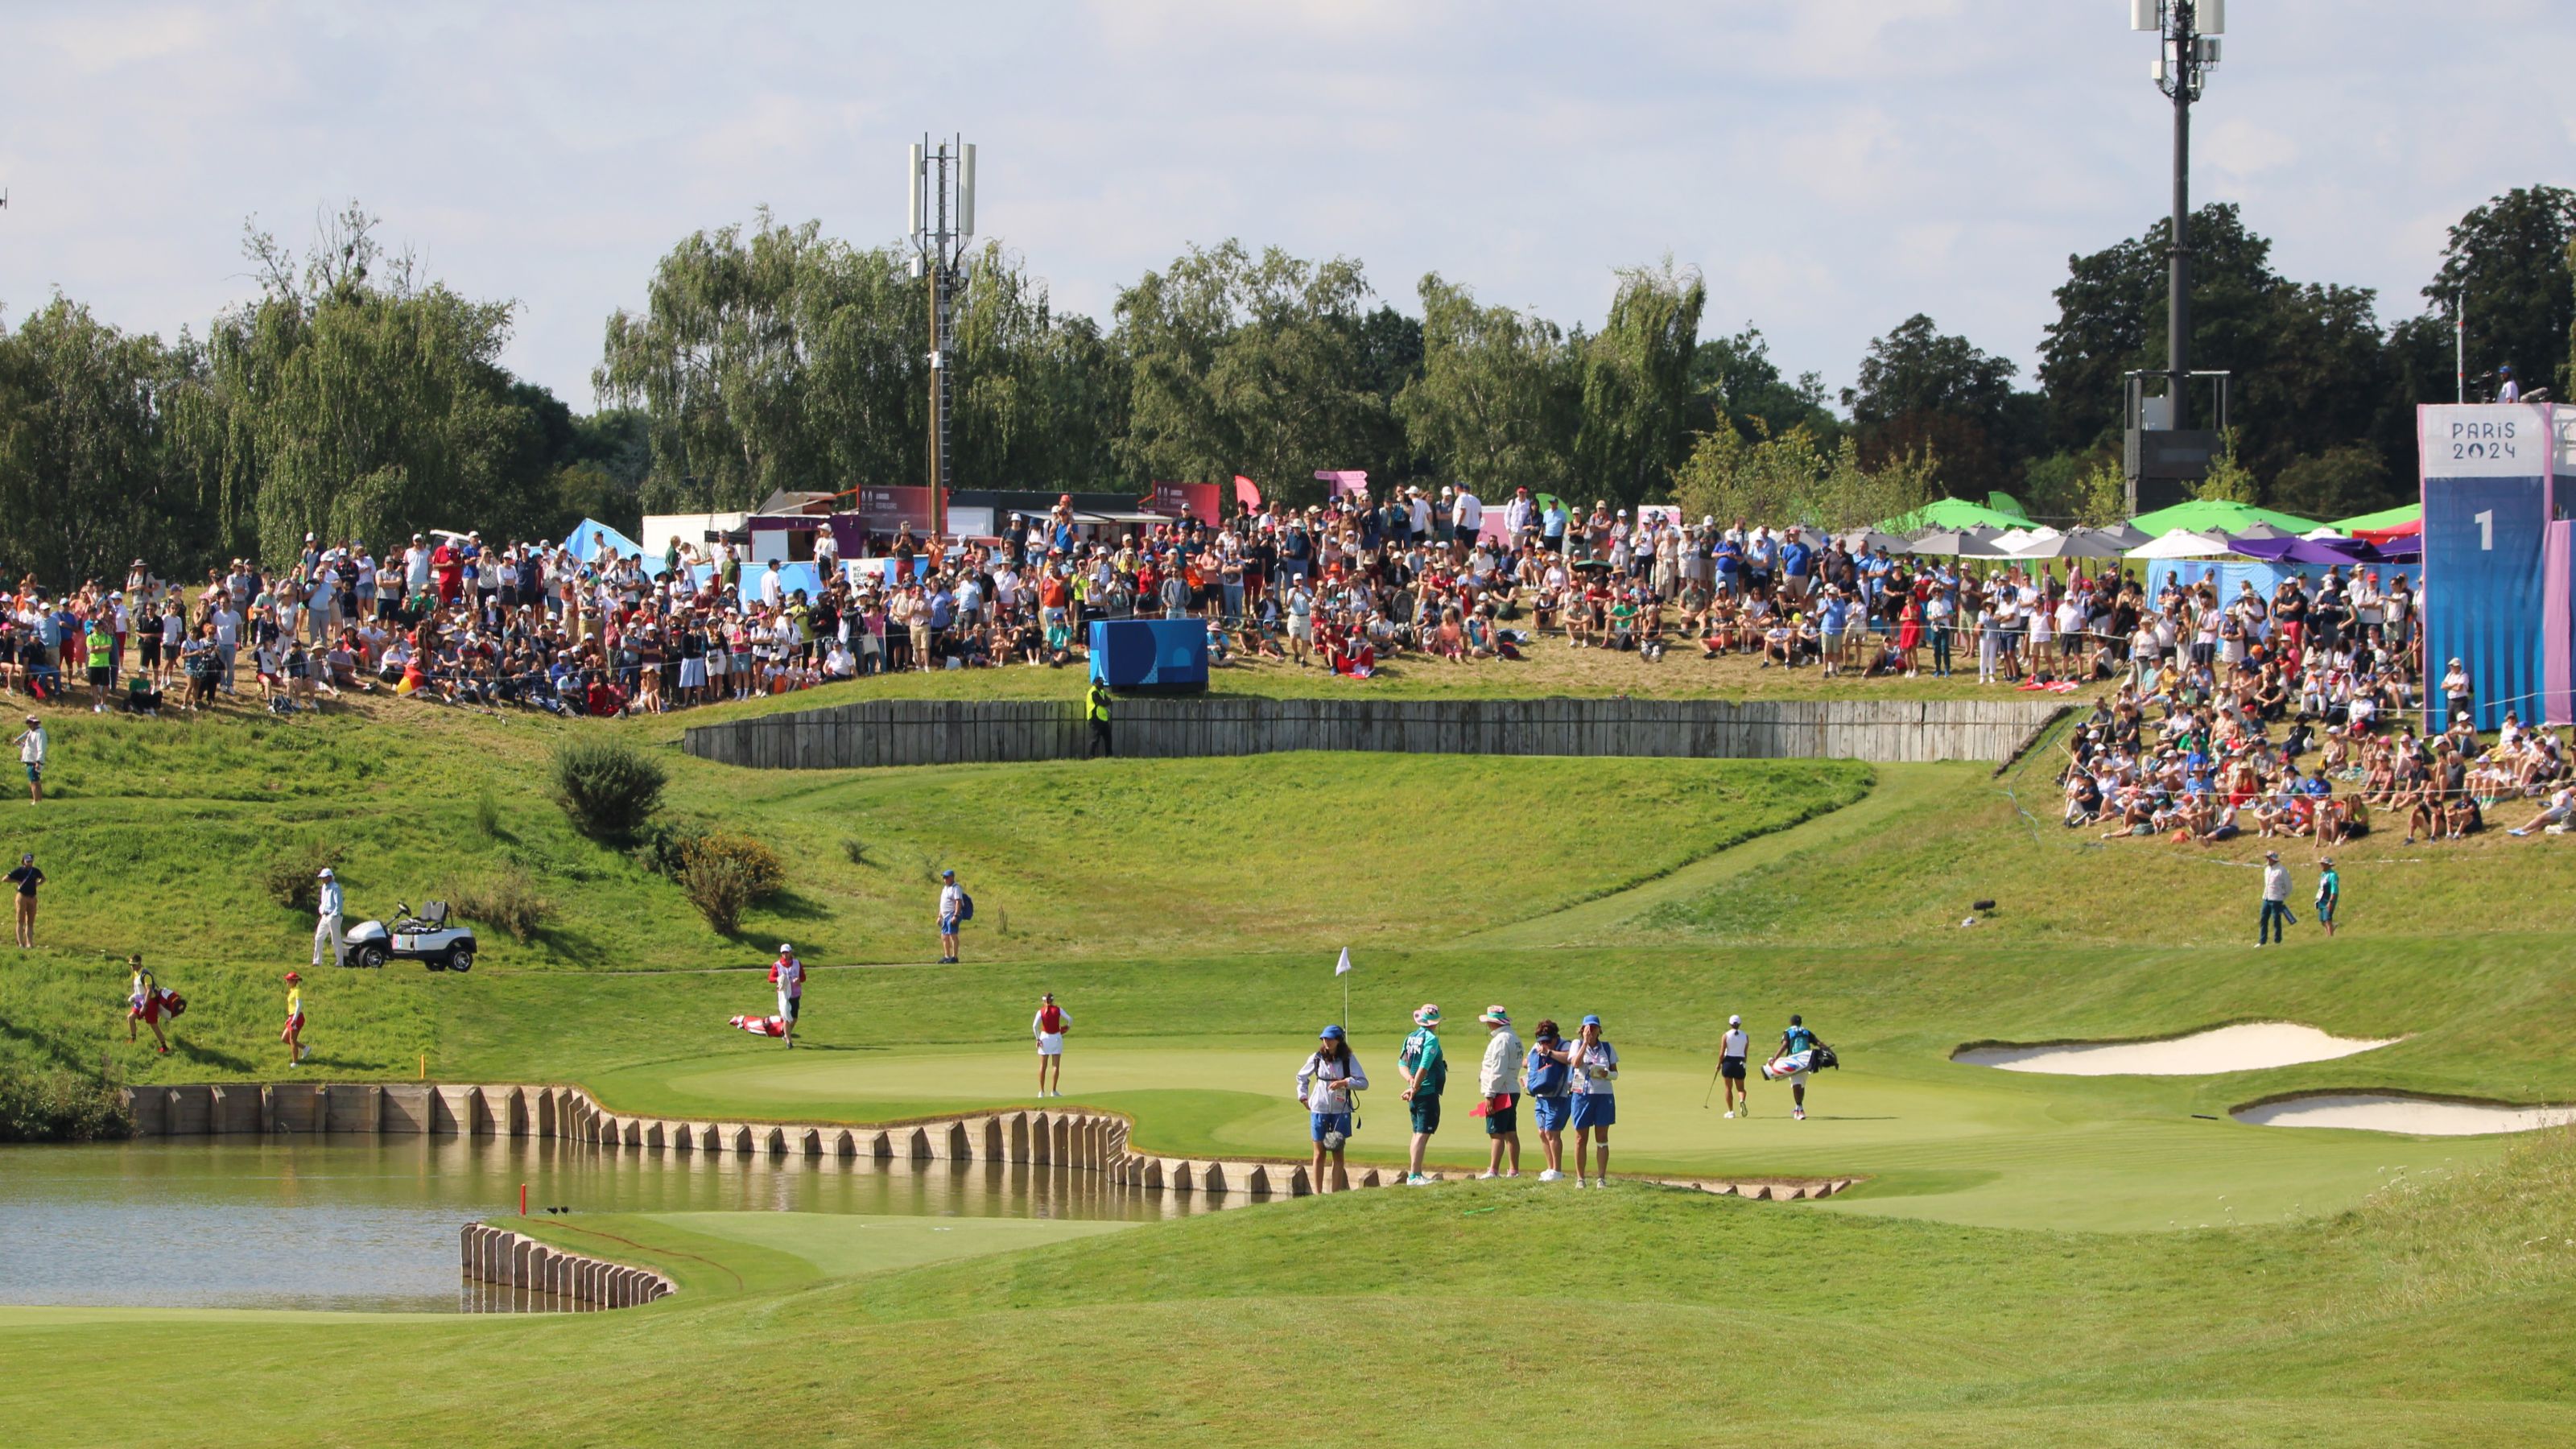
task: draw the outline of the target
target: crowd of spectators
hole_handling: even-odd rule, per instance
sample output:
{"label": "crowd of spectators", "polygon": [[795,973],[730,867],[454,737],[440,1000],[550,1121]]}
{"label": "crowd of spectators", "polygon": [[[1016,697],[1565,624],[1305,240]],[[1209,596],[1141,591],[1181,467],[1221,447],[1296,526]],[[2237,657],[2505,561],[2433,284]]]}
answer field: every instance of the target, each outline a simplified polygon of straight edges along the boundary
{"label": "crowd of spectators", "polygon": [[[1582,516],[1523,490],[1496,505],[1446,487],[1300,509],[1272,506],[1108,536],[1082,525],[1070,506],[1007,518],[1000,538],[928,541],[904,527],[870,541],[873,560],[843,569],[828,529],[814,532],[817,594],[727,543],[665,540],[657,557],[559,542],[491,543],[472,533],[417,536],[393,551],[311,537],[283,571],[239,559],[198,583],[159,578],[139,559],[120,587],[94,582],[56,599],[22,583],[0,652],[0,685],[48,696],[87,687],[93,707],[155,711],[253,691],[273,710],[379,689],[434,699],[592,715],[655,712],[893,671],[1074,664],[1089,619],[1146,616],[1202,621],[1217,665],[1252,655],[1364,678],[1391,657],[1508,661],[1547,646],[1625,652],[1654,667],[1672,646],[1774,668],[1875,677],[1966,674],[1998,687],[2063,691],[2118,681],[2101,742],[2120,766],[2070,781],[2070,816],[2220,833],[2283,786],[2310,752],[2376,783],[2353,800],[2417,814],[2423,789],[2404,760],[2372,758],[2379,731],[2422,701],[2419,607],[2405,575],[2342,567],[2221,598],[2215,570],[2169,572],[2150,590],[2133,563],[1939,558],[1780,528],[1597,505]],[[2564,774],[2535,767],[2521,739],[2454,753],[2525,790]],[[2174,747],[2197,738],[2202,749],[2143,755],[2118,722],[2153,712]],[[2194,790],[2238,741],[2253,758],[2255,778]],[[2442,794],[2426,833],[2459,829],[2463,784]],[[2437,686],[2462,709],[2471,691],[2456,669]],[[2338,803],[2320,828],[2349,829],[2355,812]],[[2202,810],[2196,794],[2216,792],[2229,808]]]}

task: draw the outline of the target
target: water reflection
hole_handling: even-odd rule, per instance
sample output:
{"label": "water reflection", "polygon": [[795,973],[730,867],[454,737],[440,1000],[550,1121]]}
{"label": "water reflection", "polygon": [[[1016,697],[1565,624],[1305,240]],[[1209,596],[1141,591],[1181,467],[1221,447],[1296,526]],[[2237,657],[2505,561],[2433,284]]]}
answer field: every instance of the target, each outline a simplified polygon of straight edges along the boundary
{"label": "water reflection", "polygon": [[822,1159],[604,1148],[557,1138],[311,1136],[154,1139],[113,1145],[0,1147],[0,1303],[294,1308],[449,1312],[590,1309],[545,1295],[461,1280],[458,1229],[470,1220],[516,1213],[522,1183],[533,1218],[556,1206],[577,1212],[780,1211],[893,1215],[1151,1220],[1246,1205],[1244,1194],[1215,1198],[1114,1185],[1102,1174],[1027,1165]]}

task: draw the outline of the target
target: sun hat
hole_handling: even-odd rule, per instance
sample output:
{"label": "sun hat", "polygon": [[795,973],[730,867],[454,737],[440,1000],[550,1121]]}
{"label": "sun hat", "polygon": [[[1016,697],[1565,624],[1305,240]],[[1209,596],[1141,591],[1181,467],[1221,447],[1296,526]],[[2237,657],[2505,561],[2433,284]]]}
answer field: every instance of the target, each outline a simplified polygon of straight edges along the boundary
{"label": "sun hat", "polygon": [[1507,1010],[1502,1005],[1497,1004],[1488,1007],[1479,1017],[1480,1023],[1493,1024],[1509,1027],[1511,1023]]}
{"label": "sun hat", "polygon": [[1413,1013],[1412,1018],[1417,1025],[1427,1027],[1436,1026],[1442,1019],[1441,1009],[1435,1004],[1427,1003]]}
{"label": "sun hat", "polygon": [[1319,1034],[1319,1039],[1337,1041],[1345,1039],[1344,1029],[1338,1024],[1329,1024]]}

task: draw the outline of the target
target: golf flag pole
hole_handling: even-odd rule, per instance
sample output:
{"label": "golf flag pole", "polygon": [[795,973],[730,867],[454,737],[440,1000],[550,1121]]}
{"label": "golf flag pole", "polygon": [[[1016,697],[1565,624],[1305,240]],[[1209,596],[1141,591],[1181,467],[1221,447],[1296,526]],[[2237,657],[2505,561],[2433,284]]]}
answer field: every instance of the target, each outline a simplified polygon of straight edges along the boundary
{"label": "golf flag pole", "polygon": [[1354,968],[1347,946],[1341,949],[1335,971],[1336,976],[1341,980],[1344,1006],[1341,1021],[1345,1034],[1349,1029],[1349,1014],[1348,977]]}

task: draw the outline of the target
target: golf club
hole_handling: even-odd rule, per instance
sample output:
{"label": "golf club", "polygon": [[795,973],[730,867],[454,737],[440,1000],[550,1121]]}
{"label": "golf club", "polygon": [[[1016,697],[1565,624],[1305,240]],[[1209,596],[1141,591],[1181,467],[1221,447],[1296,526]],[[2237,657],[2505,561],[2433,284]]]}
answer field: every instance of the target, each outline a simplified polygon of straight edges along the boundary
{"label": "golf club", "polygon": [[1719,1066],[1713,1070],[1712,1077],[1708,1092],[1704,1094],[1703,1110],[1708,1109],[1719,1079],[1723,1071],[1723,1057]]}

